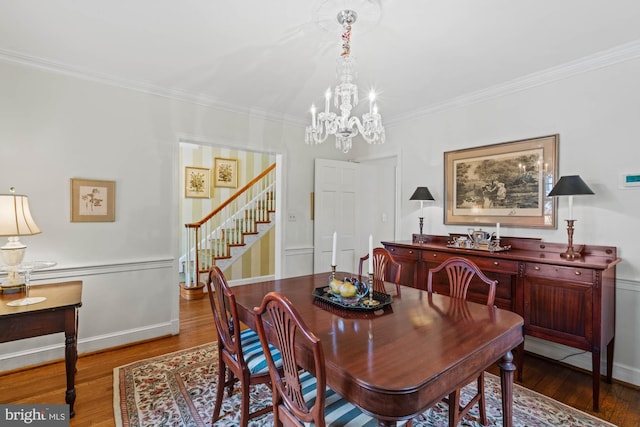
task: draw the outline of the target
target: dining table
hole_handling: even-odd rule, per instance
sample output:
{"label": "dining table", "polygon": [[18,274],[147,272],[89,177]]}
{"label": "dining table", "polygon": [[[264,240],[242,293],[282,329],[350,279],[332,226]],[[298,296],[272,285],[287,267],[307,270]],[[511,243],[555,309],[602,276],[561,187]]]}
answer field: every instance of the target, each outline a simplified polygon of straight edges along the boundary
{"label": "dining table", "polygon": [[[452,392],[472,382],[483,371],[497,362],[500,368],[503,426],[512,426],[512,395],[515,366],[511,350],[523,342],[523,319],[518,314],[502,309],[413,288],[384,282],[384,298],[379,308],[361,304],[346,307],[324,296],[328,289],[329,273],[319,273],[241,285],[232,287],[239,313],[240,321],[255,331],[256,320],[254,308],[259,306],[264,296],[271,291],[281,293],[292,302],[308,327],[321,341],[324,349],[327,385],[366,413],[376,418],[379,426],[394,426],[398,421],[410,419],[430,408]],[[302,369],[309,369],[314,365],[311,353],[300,347]],[[352,278],[352,273],[338,272],[335,277]]]}

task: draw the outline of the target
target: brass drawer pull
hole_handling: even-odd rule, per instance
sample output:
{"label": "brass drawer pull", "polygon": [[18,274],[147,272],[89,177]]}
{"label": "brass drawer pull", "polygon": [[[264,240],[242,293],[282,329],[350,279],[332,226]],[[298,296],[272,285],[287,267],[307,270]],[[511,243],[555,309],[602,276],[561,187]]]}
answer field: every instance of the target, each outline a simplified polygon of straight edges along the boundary
{"label": "brass drawer pull", "polygon": [[494,261],[494,265],[498,266],[499,264],[499,262],[498,261]]}
{"label": "brass drawer pull", "polygon": [[413,254],[413,250],[409,250],[409,253],[412,254]]}
{"label": "brass drawer pull", "polygon": [[539,266],[535,266],[534,269],[535,270],[539,271],[540,269],[540,267]]}
{"label": "brass drawer pull", "polygon": [[435,252],[433,255],[433,257],[437,257],[438,256]]}
{"label": "brass drawer pull", "polygon": [[577,275],[581,275],[581,272],[579,271],[575,271],[576,276]]}

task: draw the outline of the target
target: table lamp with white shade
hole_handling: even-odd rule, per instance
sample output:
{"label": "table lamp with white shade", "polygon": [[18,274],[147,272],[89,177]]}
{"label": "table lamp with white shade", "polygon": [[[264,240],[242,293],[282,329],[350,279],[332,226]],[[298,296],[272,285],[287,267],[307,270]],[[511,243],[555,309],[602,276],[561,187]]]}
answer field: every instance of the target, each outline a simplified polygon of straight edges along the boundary
{"label": "table lamp with white shade", "polygon": [[33,235],[41,233],[41,231],[31,215],[28,197],[24,195],[16,195],[13,187],[10,187],[10,194],[0,194],[0,237],[8,237],[7,243],[0,248],[8,276],[6,282],[1,285],[4,287],[13,287],[21,284],[19,270],[19,265],[22,263],[27,246],[20,242],[19,237]]}
{"label": "table lamp with white shade", "polygon": [[581,257],[581,253],[573,249],[573,242],[574,224],[575,220],[573,217],[573,195],[593,195],[594,193],[578,175],[571,175],[569,176],[562,176],[552,189],[548,195],[548,197],[559,196],[568,196],[568,219],[566,219],[567,223],[568,241],[568,247],[566,251],[560,254],[561,257],[569,259],[576,259]]}

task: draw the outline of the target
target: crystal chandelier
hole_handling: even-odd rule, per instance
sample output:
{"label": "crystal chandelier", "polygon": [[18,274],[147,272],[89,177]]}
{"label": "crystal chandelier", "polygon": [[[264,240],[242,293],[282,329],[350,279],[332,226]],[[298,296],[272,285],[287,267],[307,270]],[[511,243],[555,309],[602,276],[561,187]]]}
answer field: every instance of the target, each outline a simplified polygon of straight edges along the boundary
{"label": "crystal chandelier", "polygon": [[[354,82],[355,73],[355,59],[350,56],[350,43],[352,24],[357,20],[357,12],[350,10],[342,10],[337,17],[338,21],[342,26],[342,55],[337,61],[337,74],[339,81],[332,95],[330,87],[325,94],[325,110],[316,114],[316,108],[313,104],[311,108],[312,124],[306,128],[305,140],[306,144],[319,144],[324,142],[329,135],[336,135],[336,148],[346,153],[352,148],[352,139],[360,133],[368,144],[381,144],[385,142],[385,132],[375,100],[375,93],[372,89],[369,95],[369,111],[362,116],[362,121],[357,117],[351,117],[351,111],[359,102],[357,86]],[[334,96],[334,106],[340,109],[340,115],[330,111],[330,98]]]}

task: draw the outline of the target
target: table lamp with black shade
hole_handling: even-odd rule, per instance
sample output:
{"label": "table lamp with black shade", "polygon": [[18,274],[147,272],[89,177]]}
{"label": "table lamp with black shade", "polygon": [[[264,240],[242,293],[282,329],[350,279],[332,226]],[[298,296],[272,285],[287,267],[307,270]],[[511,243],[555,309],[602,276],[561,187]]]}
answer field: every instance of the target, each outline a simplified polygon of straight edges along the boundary
{"label": "table lamp with black shade", "polygon": [[575,251],[573,247],[573,242],[574,224],[575,220],[573,217],[573,195],[593,195],[594,193],[578,175],[571,175],[569,176],[562,176],[549,193],[547,197],[562,196],[569,196],[569,209],[567,222],[568,242],[568,247],[566,251],[560,254],[561,257],[569,259],[576,259],[581,257],[580,251]]}
{"label": "table lamp with black shade", "polygon": [[414,235],[413,239],[414,243],[424,243],[425,239],[423,233],[424,216],[423,211],[424,201],[431,201],[435,200],[427,187],[417,187],[416,189],[410,198],[410,200],[415,200],[420,201],[421,212],[419,219],[419,235]]}

